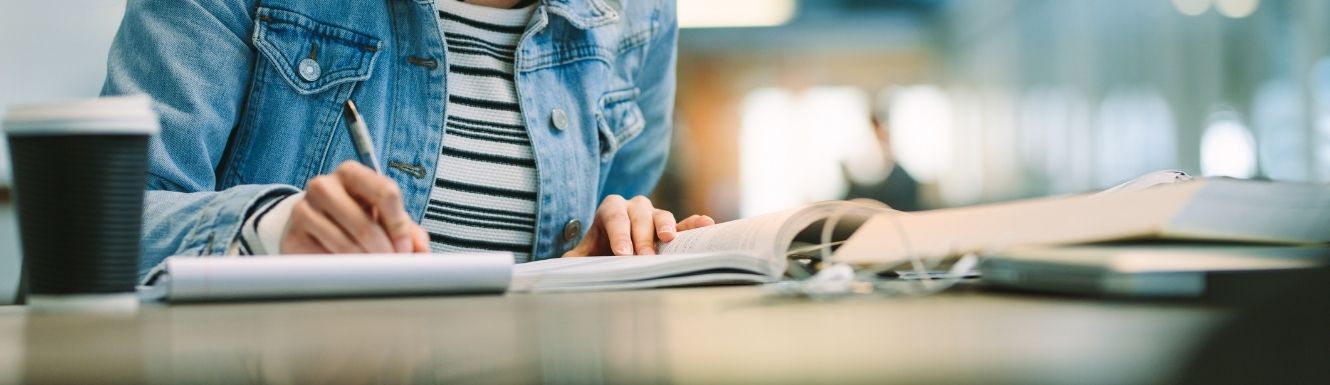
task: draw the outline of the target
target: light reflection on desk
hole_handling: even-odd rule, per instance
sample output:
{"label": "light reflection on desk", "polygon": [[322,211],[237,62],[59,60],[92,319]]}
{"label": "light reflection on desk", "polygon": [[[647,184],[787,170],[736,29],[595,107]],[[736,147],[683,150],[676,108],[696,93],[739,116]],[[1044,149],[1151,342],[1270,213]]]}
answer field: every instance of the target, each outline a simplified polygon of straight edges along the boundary
{"label": "light reflection on desk", "polygon": [[1198,305],[1128,303],[979,293],[968,290],[925,298],[808,302],[763,298],[758,288],[743,287],[576,294],[335,300],[191,305],[146,305],[130,318],[26,314],[21,307],[0,307],[0,369],[16,368],[21,374],[0,381],[56,383],[581,383],[754,383],[854,382],[1121,383],[1156,382],[1170,377],[1196,339],[1226,312]]}

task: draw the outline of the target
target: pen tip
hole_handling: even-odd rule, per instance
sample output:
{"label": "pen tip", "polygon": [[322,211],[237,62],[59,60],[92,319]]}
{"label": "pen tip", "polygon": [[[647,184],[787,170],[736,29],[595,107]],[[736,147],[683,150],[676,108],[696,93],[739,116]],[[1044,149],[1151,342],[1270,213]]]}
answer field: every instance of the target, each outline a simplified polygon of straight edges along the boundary
{"label": "pen tip", "polygon": [[352,123],[357,121],[358,113],[357,109],[355,105],[352,101],[348,99],[344,104],[343,114],[348,123]]}

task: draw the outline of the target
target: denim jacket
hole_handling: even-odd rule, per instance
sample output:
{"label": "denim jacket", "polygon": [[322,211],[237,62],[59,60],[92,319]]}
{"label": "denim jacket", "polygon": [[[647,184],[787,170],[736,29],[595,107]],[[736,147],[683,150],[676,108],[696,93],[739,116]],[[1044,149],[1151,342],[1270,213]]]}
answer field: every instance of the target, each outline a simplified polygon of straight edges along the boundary
{"label": "denim jacket", "polygon": [[[441,148],[446,101],[446,50],[433,0],[344,1],[338,0],[131,0],[110,52],[104,95],[145,93],[153,97],[162,119],[162,132],[150,142],[141,274],[170,255],[223,255],[251,210],[266,199],[296,192],[312,177],[330,172],[342,161],[356,158],[340,117],[342,101],[354,99],[369,126],[386,174],[400,185],[407,212],[419,220],[423,217]],[[661,173],[667,153],[674,94],[677,27],[673,0],[541,0],[518,46],[515,62],[516,87],[537,164],[539,190],[533,259],[553,258],[573,247],[584,234],[602,197],[611,194],[630,196],[650,193]]]}

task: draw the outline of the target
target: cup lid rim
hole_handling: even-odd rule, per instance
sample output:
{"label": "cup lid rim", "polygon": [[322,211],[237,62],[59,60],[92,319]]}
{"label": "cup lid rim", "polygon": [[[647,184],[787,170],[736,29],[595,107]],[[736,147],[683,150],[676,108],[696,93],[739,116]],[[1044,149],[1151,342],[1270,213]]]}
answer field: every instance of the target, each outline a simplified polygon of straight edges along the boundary
{"label": "cup lid rim", "polygon": [[156,134],[160,129],[159,117],[152,107],[152,101],[147,95],[135,95],[106,97],[69,101],[49,102],[18,105],[9,108],[3,120],[3,129],[8,135],[23,136],[84,134]]}

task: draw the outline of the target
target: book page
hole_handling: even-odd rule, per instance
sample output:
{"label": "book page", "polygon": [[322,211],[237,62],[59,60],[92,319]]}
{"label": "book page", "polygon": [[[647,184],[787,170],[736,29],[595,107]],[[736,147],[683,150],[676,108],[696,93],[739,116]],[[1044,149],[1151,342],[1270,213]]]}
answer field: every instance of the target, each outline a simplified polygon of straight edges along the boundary
{"label": "book page", "polygon": [[774,258],[773,254],[778,253],[777,237],[780,229],[799,209],[791,209],[749,218],[726,222],[702,228],[679,232],[675,240],[657,245],[660,254],[670,254],[724,251],[747,251],[763,257]]}
{"label": "book page", "polygon": [[1306,183],[1275,183],[1225,179],[1208,179],[1207,184],[1163,230],[1165,236],[1175,236],[1181,238],[1219,238],[1240,241],[1286,243],[1321,243],[1330,242],[1330,186]]}
{"label": "book page", "polygon": [[[613,289],[623,285],[627,287],[653,287],[653,282],[666,282],[679,277],[711,275],[718,272],[756,276],[752,279],[778,279],[780,271],[771,271],[769,260],[747,253],[730,251],[714,253],[660,255],[645,257],[589,257],[557,258],[520,264],[514,267],[511,291],[517,292],[566,287],[592,286],[605,289]],[[710,283],[708,280],[688,281],[695,284]]]}
{"label": "book page", "polygon": [[922,258],[936,258],[975,252],[990,252],[1013,246],[1094,242],[1154,235],[1204,184],[1194,182],[1161,186],[1143,191],[1128,191],[1111,194],[1058,197],[911,213],[878,214],[863,225],[833,256],[836,261],[854,264],[888,264],[906,262],[912,256]]}

